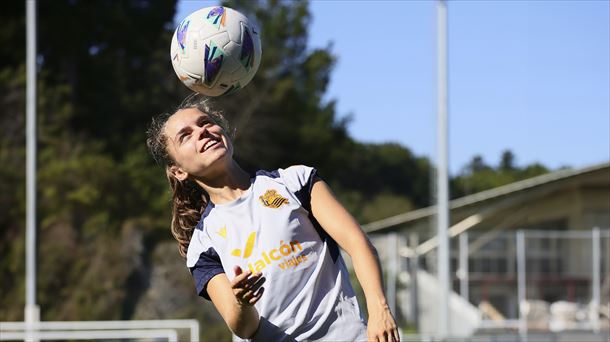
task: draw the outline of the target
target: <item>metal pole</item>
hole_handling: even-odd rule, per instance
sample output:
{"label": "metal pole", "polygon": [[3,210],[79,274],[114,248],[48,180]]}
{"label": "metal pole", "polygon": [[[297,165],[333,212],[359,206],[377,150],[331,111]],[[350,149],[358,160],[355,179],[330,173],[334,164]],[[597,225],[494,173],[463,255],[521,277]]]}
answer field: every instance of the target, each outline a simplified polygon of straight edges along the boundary
{"label": "metal pole", "polygon": [[469,290],[468,285],[469,281],[468,276],[468,253],[469,255],[468,246],[468,233],[464,231],[459,237],[459,273],[458,275],[460,279],[460,292],[463,298],[467,301],[469,301]]}
{"label": "metal pole", "polygon": [[387,245],[388,243],[388,268],[386,284],[387,290],[387,299],[391,312],[396,313],[396,285],[398,266],[397,234],[398,233],[394,232],[387,235],[386,240]]}
{"label": "metal pole", "polygon": [[420,329],[419,324],[419,311],[418,288],[418,280],[417,276],[419,269],[419,259],[415,248],[419,245],[419,240],[417,232],[411,232],[409,236],[409,244],[414,252],[408,260],[409,261],[410,283],[410,288],[411,316],[413,319],[413,324],[417,331],[421,330]]}
{"label": "metal pole", "polygon": [[449,244],[447,231],[449,223],[448,194],[448,146],[447,111],[448,107],[447,84],[447,6],[445,1],[439,0],[437,4],[438,56],[438,169],[437,176],[438,202],[437,207],[438,211],[437,234],[439,243],[438,256],[438,275],[441,291],[439,298],[439,311],[440,313],[438,334],[440,339],[444,339],[450,334],[449,312],[450,271],[449,266]]}
{"label": "metal pole", "polygon": [[524,231],[520,230],[516,235],[517,263],[518,290],[519,308],[519,332],[521,337],[521,341],[526,341],[527,339],[526,303],[526,268],[525,245],[525,238]]}
{"label": "metal pole", "polygon": [[26,294],[25,321],[28,327],[27,332],[27,340],[37,340],[35,333],[39,319],[39,309],[36,303],[36,265],[35,261],[36,251],[36,154],[36,51],[36,42],[37,38],[36,31],[36,0],[26,0],[26,7],[26,92]]}
{"label": "metal pole", "polygon": [[593,330],[598,333],[600,329],[599,319],[600,295],[600,291],[601,279],[600,275],[601,267],[601,259],[600,246],[601,242],[600,231],[598,227],[592,229],[592,302],[591,309]]}

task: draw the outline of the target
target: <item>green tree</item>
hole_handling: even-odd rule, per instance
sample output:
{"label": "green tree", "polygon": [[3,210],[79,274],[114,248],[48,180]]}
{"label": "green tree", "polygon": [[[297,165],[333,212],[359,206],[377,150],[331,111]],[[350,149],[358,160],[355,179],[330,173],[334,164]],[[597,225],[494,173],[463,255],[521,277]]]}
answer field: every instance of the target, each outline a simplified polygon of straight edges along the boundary
{"label": "green tree", "polygon": [[505,150],[502,154],[499,169],[502,171],[506,172],[510,172],[514,170],[515,157],[511,150]]}
{"label": "green tree", "polygon": [[501,154],[500,163],[496,169],[486,164],[481,156],[477,155],[471,161],[463,170],[463,171],[451,180],[451,197],[456,198],[504,185],[524,179],[540,175],[549,172],[549,169],[539,164],[532,164],[521,168],[514,163],[515,157],[512,151],[506,150]]}

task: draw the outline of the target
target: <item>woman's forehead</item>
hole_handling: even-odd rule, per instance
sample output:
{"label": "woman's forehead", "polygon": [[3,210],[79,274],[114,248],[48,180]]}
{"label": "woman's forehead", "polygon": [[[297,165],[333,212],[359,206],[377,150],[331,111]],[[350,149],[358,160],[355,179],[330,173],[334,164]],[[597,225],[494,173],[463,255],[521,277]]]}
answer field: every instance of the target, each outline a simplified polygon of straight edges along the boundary
{"label": "woman's forehead", "polygon": [[171,134],[177,132],[185,126],[187,126],[195,122],[202,116],[208,116],[208,114],[202,112],[196,108],[185,108],[187,109],[182,109],[173,114],[167,121],[165,127],[165,133],[171,136]]}

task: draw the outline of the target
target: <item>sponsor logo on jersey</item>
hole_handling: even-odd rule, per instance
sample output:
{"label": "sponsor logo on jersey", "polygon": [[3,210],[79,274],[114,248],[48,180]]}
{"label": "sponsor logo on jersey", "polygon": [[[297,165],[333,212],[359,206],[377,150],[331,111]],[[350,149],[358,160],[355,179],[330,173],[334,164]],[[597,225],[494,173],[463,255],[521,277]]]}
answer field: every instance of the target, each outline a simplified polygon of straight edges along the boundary
{"label": "sponsor logo on jersey", "polygon": [[225,227],[224,225],[221,229],[216,232],[217,234],[226,239],[227,233],[226,225]]}
{"label": "sponsor logo on jersey", "polygon": [[278,194],[276,190],[270,189],[265,192],[265,194],[259,197],[264,206],[271,208],[275,208],[276,209],[285,204],[289,203],[288,199],[283,197],[279,194]]}
{"label": "sponsor logo on jersey", "polygon": [[256,237],[256,232],[252,232],[249,236],[246,242],[245,249],[244,247],[243,256],[241,249],[234,249],[231,253],[231,255],[239,257],[247,258],[251,255],[253,247]]}
{"label": "sponsor logo on jersey", "polygon": [[[270,249],[261,253],[257,260],[252,261],[248,259],[248,268],[253,273],[259,272],[268,266],[275,264],[281,269],[284,270],[294,267],[308,260],[306,255],[295,255],[303,250],[302,246],[298,240],[287,242],[280,240],[278,247]],[[248,237],[245,246],[243,250],[238,248],[232,250],[231,255],[247,259],[251,256],[256,236],[256,232],[252,232]]]}

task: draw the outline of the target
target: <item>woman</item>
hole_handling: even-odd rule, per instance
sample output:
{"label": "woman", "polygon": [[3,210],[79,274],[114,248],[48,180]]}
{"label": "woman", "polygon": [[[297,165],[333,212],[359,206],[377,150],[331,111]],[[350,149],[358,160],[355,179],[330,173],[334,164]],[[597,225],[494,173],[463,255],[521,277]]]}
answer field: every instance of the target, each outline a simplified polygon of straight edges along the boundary
{"label": "woman", "polygon": [[[303,166],[294,166],[274,171],[259,171],[251,177],[233,160],[233,145],[225,129],[226,123],[221,114],[210,109],[205,102],[183,104],[174,114],[166,114],[154,119],[148,132],[147,145],[155,160],[164,166],[173,195],[172,233],[179,243],[179,249],[193,276],[198,294],[213,303],[236,338],[269,341],[323,340],[328,341],[399,341],[398,330],[383,293],[380,268],[375,250],[357,223],[336,199],[325,182],[318,177],[314,168]],[[338,247],[343,248],[351,257],[357,277],[364,291],[368,312],[368,325],[364,322]]]}

